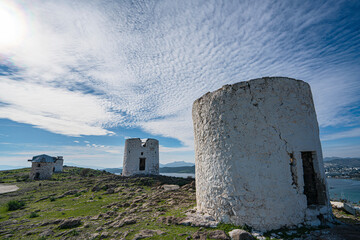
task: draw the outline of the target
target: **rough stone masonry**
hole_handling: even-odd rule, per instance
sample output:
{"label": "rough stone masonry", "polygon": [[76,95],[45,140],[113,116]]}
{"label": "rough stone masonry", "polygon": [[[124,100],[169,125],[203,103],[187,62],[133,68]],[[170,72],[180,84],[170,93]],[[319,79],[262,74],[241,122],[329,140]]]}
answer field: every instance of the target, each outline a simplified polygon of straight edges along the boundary
{"label": "rough stone masonry", "polygon": [[159,175],[159,141],[155,139],[146,139],[143,141],[139,138],[129,138],[131,139],[126,139],[125,144],[124,154],[123,169],[122,174],[123,176],[142,175]]}
{"label": "rough stone masonry", "polygon": [[332,214],[323,166],[323,160],[318,125],[311,92],[309,85],[303,81],[282,77],[266,77],[224,86],[216,91],[206,94],[194,102],[192,111],[195,135],[196,190],[197,210],[209,214],[220,221],[237,225],[248,225],[259,230],[267,230],[302,224],[317,225],[332,220]]}

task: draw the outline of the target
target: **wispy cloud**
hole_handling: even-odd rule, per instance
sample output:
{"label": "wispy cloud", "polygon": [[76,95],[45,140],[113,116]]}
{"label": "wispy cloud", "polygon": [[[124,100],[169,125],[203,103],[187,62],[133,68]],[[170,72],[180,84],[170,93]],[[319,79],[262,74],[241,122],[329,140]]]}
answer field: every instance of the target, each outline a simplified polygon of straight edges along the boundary
{"label": "wispy cloud", "polygon": [[360,137],[360,128],[355,128],[350,130],[334,133],[325,135],[320,139],[323,141],[335,140],[347,138]]}
{"label": "wispy cloud", "polygon": [[358,158],[360,155],[360,151],[359,144],[348,144],[346,145],[342,144],[338,144],[340,145],[332,146],[324,146],[323,149],[325,153],[324,157],[331,157],[335,156],[346,157],[354,157]]}
{"label": "wispy cloud", "polygon": [[88,135],[103,135],[111,133],[100,126],[110,120],[112,113],[105,110],[103,106],[103,100],[95,96],[82,94],[77,92],[67,91],[60,88],[47,87],[37,84],[30,83],[22,81],[12,81],[4,77],[0,77],[0,101],[5,102],[7,105],[0,107],[0,118],[7,118],[19,122],[31,124],[37,127],[45,129],[53,132],[71,136]]}
{"label": "wispy cloud", "polygon": [[25,160],[37,155],[44,153],[53,156],[64,156],[64,165],[68,162],[75,163],[82,165],[93,166],[108,167],[121,166],[123,159],[123,146],[119,146],[111,145],[105,146],[101,145],[79,146],[80,145],[72,146],[67,145],[53,146],[42,145],[40,146],[30,146],[31,150],[17,151],[8,151],[10,152],[3,151],[1,152],[0,161],[0,165],[4,165],[23,166],[26,164],[28,165]]}
{"label": "wispy cloud", "polygon": [[[32,31],[18,47],[8,49],[1,54],[16,67],[17,71],[0,78],[0,101],[6,104],[0,106],[0,116],[66,135],[100,135],[109,134],[107,127],[116,125],[141,127],[148,132],[178,139],[186,146],[191,148],[193,141],[191,115],[191,107],[194,100],[209,91],[215,90],[223,85],[259,77],[279,75],[298,78],[311,83],[320,125],[327,126],[354,124],[354,117],[349,109],[360,101],[359,68],[360,30],[355,28],[360,22],[349,3],[341,1],[316,2],[312,1],[234,1],[105,1],[34,1],[30,3],[22,2],[23,10]],[[31,14],[26,15],[25,9],[29,9]]]}
{"label": "wispy cloud", "polygon": [[177,153],[190,152],[194,149],[193,148],[189,147],[165,147],[161,145],[160,146],[160,152],[165,153]]}

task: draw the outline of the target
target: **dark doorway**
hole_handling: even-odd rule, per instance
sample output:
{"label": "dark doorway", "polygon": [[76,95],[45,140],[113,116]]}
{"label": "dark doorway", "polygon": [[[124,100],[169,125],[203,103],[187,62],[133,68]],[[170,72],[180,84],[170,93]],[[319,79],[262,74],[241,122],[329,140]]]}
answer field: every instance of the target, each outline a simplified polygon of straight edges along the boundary
{"label": "dark doorway", "polygon": [[326,196],[324,183],[321,182],[317,176],[314,169],[314,161],[316,157],[316,156],[315,152],[301,152],[302,162],[303,162],[304,190],[304,194],[306,195],[307,199],[307,205],[324,205]]}
{"label": "dark doorway", "polygon": [[146,170],[145,169],[145,162],[146,158],[140,158],[139,170],[142,171]]}
{"label": "dark doorway", "polygon": [[53,172],[55,172],[55,167],[53,167]]}
{"label": "dark doorway", "polygon": [[35,173],[35,179],[39,179],[40,177],[40,173]]}

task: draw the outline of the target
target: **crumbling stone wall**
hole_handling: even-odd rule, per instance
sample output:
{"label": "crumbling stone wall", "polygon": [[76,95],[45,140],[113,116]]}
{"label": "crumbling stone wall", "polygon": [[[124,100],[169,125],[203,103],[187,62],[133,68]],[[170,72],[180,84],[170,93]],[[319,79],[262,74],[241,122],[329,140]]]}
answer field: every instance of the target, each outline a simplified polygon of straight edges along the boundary
{"label": "crumbling stone wall", "polygon": [[[260,230],[267,230],[304,223],[312,225],[320,225],[320,219],[331,219],[332,215],[325,178],[318,125],[311,92],[309,85],[303,81],[280,77],[258,79],[224,86],[216,91],[206,94],[193,103],[193,117],[195,140],[196,190],[197,209],[207,213],[221,221],[238,225],[246,224]],[[304,179],[304,169],[311,172]],[[303,168],[304,161],[309,167]],[[306,155],[310,160],[304,159]]]}
{"label": "crumbling stone wall", "polygon": [[123,169],[122,174],[123,176],[140,175],[159,175],[159,144],[158,140],[154,139],[147,139],[143,141],[139,138],[133,138],[131,139],[126,139],[125,144],[124,154]]}
{"label": "crumbling stone wall", "polygon": [[63,168],[63,159],[57,159],[54,164],[55,170],[55,172],[62,172]]}
{"label": "crumbling stone wall", "polygon": [[54,163],[44,162],[33,162],[30,174],[30,179],[33,180],[42,180],[51,179],[53,171],[54,171]]}

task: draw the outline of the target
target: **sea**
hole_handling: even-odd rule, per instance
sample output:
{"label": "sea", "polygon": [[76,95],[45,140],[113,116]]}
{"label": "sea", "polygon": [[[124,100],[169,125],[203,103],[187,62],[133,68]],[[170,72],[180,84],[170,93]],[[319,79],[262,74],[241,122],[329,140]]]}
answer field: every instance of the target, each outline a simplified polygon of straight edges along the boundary
{"label": "sea", "polygon": [[332,200],[336,200],[345,199],[350,202],[359,204],[360,202],[360,182],[359,180],[347,179],[343,179],[327,178],[328,187],[329,189],[330,199]]}
{"label": "sea", "polygon": [[[327,178],[328,187],[329,189],[330,199],[333,200],[338,200],[345,199],[349,202],[360,204],[360,180],[348,179],[343,179]],[[189,177],[195,178],[195,174],[191,173],[159,173],[162,175],[176,177],[188,178]]]}

